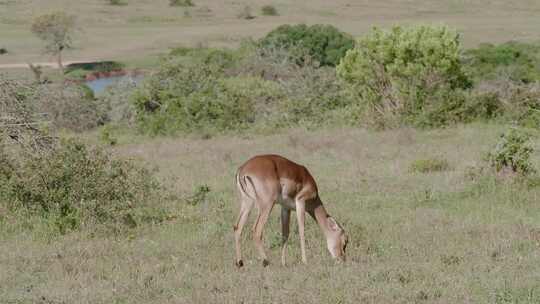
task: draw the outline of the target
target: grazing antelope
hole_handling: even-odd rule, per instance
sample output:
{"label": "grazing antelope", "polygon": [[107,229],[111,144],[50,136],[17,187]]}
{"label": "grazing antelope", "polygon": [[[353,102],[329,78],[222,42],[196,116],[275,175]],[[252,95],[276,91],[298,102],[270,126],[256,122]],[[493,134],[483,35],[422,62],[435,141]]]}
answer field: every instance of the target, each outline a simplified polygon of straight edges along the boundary
{"label": "grazing antelope", "polygon": [[328,249],[333,258],[345,259],[345,251],[348,240],[344,230],[326,211],[319,197],[316,183],[314,179],[306,168],[278,155],[259,155],[250,159],[239,168],[236,175],[236,184],[240,197],[240,212],[234,229],[236,252],[236,265],[241,268],[243,264],[241,253],[241,235],[243,228],[247,221],[250,210],[255,205],[259,211],[253,230],[253,239],[264,266],[270,265],[264,250],[262,237],[264,228],[273,207],[276,202],[281,205],[282,245],[281,252],[282,265],[285,265],[286,246],[289,234],[290,215],[292,210],[296,210],[301,249],[302,263],[307,264],[305,248],[304,227],[306,211],[318,223],[326,238]]}

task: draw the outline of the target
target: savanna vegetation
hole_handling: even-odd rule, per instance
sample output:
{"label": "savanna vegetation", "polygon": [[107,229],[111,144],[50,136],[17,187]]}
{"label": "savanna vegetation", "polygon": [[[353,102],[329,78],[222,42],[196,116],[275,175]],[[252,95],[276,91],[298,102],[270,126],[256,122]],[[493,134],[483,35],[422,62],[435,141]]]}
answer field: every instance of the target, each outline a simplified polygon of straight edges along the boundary
{"label": "savanna vegetation", "polygon": [[[226,48],[211,46],[176,46],[165,53],[140,84],[124,80],[97,96],[79,81],[88,73],[113,71],[130,66],[116,61],[69,65],[60,73],[45,71],[47,82],[2,73],[0,81],[0,303],[346,303],[539,303],[540,189],[540,86],[539,71],[540,45],[535,42],[493,43],[464,48],[462,32],[450,26],[428,24],[374,28],[354,37],[334,25],[322,24],[282,24],[260,36]],[[264,237],[271,264],[264,269],[249,241],[250,233],[244,233],[245,268],[234,267],[232,227],[238,208],[233,179],[237,167],[252,155],[276,152],[307,166],[316,179],[326,208],[344,227],[350,238],[345,264],[331,261],[317,224],[307,223],[308,265],[301,265],[298,237],[293,219],[287,268],[279,266],[280,222],[274,211]],[[279,19],[288,12],[280,6],[279,15],[270,4],[261,8],[244,5],[231,8],[231,19]],[[164,1],[165,5],[196,15],[195,9],[210,10],[204,1]],[[132,9],[139,4],[128,0],[118,11]]]}

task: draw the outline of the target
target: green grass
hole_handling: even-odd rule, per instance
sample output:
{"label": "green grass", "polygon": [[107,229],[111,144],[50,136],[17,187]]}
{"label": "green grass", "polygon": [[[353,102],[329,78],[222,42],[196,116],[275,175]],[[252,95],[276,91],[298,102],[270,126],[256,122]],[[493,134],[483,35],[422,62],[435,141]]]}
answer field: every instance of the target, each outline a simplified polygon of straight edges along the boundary
{"label": "green grass", "polygon": [[445,171],[450,168],[449,162],[444,159],[440,158],[428,158],[426,159],[420,159],[413,161],[410,167],[410,171],[413,172],[425,173],[434,172]]}
{"label": "green grass", "polygon": [[[15,225],[10,218],[0,217],[0,252],[0,302],[29,303],[45,299],[51,303],[71,302],[106,303],[374,303],[529,303],[540,301],[540,257],[538,250],[540,239],[540,188],[500,181],[488,176],[472,179],[466,174],[471,166],[480,166],[484,153],[490,149],[505,126],[486,124],[473,124],[442,130],[421,131],[410,129],[376,132],[354,129],[307,131],[300,129],[284,131],[280,134],[265,136],[248,133],[242,136],[224,135],[209,139],[185,138],[161,138],[130,141],[123,139],[110,151],[118,155],[148,161],[160,168],[160,178],[180,195],[171,221],[157,226],[140,226],[129,237],[93,236],[83,231],[52,238],[43,236],[38,228],[29,232]],[[323,238],[316,224],[310,220],[307,224],[308,266],[300,264],[299,242],[296,228],[292,229],[287,268],[279,266],[279,207],[275,208],[265,231],[265,244],[272,264],[265,269],[258,260],[247,228],[243,244],[246,266],[239,271],[234,267],[232,226],[238,210],[233,181],[234,172],[241,163],[254,154],[277,152],[307,166],[317,180],[321,196],[330,213],[343,224],[351,239],[347,263],[334,265],[326,251]],[[418,159],[418,155],[442,155],[452,166],[452,170],[429,174],[413,174],[409,166]],[[535,140],[534,166],[540,166],[540,141]],[[197,204],[187,203],[192,197],[197,197]]]}

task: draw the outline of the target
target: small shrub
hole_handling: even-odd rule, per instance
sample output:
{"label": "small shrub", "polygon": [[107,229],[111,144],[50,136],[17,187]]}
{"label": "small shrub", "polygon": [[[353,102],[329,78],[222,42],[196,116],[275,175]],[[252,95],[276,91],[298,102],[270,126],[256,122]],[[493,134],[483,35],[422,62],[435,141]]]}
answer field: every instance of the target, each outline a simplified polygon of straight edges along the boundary
{"label": "small shrub", "polygon": [[384,31],[376,28],[366,36],[358,40],[356,47],[348,52],[337,68],[338,75],[349,85],[349,89],[363,104],[366,110],[364,118],[376,126],[382,127],[397,126],[401,124],[410,124],[424,126],[434,126],[447,124],[455,120],[454,112],[460,109],[465,100],[462,90],[470,87],[470,82],[461,68],[459,35],[448,27],[417,26],[408,28],[396,27],[389,31]]}
{"label": "small shrub", "polygon": [[85,80],[86,77],[89,72],[85,70],[81,69],[73,69],[66,73],[65,74],[66,78],[74,80]]}
{"label": "small shrub", "polygon": [[0,48],[0,55],[3,55],[8,53],[7,49],[5,48]]}
{"label": "small shrub", "polygon": [[498,94],[494,92],[488,92],[476,91],[468,95],[466,102],[461,109],[461,113],[458,114],[461,116],[460,121],[469,122],[480,119],[485,121],[500,117],[504,115],[505,107]]}
{"label": "small shrub", "polygon": [[116,6],[127,5],[127,2],[124,2],[124,0],[108,0],[109,4],[112,5]]}
{"label": "small shrub", "polygon": [[191,48],[187,47],[177,47],[170,50],[169,55],[175,57],[188,57],[187,59],[198,64],[203,65],[213,66],[221,70],[229,68],[238,60],[237,54],[234,50],[200,47]]}
{"label": "small shrub", "polygon": [[110,126],[105,126],[101,129],[100,134],[100,136],[99,137],[101,142],[107,145],[113,146],[117,144],[117,138],[114,137],[112,133],[112,130]]}
{"label": "small shrub", "polygon": [[279,15],[277,10],[274,6],[270,5],[266,5],[261,8],[261,14],[265,16],[277,16]]}
{"label": "small shrub", "polygon": [[169,0],[169,5],[172,6],[190,7],[191,7],[195,6],[192,0]]}
{"label": "small shrub", "polygon": [[420,159],[413,162],[410,166],[410,171],[413,172],[425,173],[445,171],[449,169],[450,166],[447,160],[439,158],[429,158],[425,159]]}
{"label": "small shrub", "polygon": [[292,55],[298,58],[297,52],[310,56],[312,60],[316,61],[321,65],[336,66],[348,50],[354,47],[354,41],[351,36],[330,25],[316,25],[308,26],[304,24],[297,25],[282,25],[273,30],[260,40],[261,47],[266,48],[282,48],[291,51]]}
{"label": "small shrub", "polygon": [[499,140],[493,149],[487,155],[487,159],[491,167],[493,168],[498,172],[507,173],[505,172],[516,173],[522,175],[527,175],[536,171],[531,163],[530,159],[533,149],[529,143],[530,137],[527,133],[520,129],[516,128],[512,128],[500,136]]}
{"label": "small shrub", "polygon": [[[479,84],[475,90],[476,97],[483,99],[484,106],[490,107],[485,109],[494,114],[493,117],[500,117],[506,121],[530,128],[540,128],[540,83],[517,83],[509,79],[500,79],[492,81],[484,81]],[[482,110],[479,104],[469,104],[469,108],[474,111]]]}
{"label": "small shrub", "polygon": [[132,96],[137,88],[137,84],[133,79],[125,78],[106,88],[104,92],[99,95],[97,103],[102,105],[107,108],[106,112],[107,122],[115,124],[133,125],[135,117],[135,108],[131,100]]}
{"label": "small shrub", "polygon": [[517,123],[522,126],[533,128],[540,128],[540,83],[511,86],[502,96],[505,107],[505,114],[507,119]]}
{"label": "small shrub", "polygon": [[211,192],[210,187],[205,184],[203,185],[199,185],[195,190],[194,194],[186,199],[187,203],[194,206],[199,205],[205,201],[206,199],[207,194]]}
{"label": "small shrub", "polygon": [[255,18],[256,17],[252,14],[251,7],[246,5],[247,6],[244,6],[242,10],[238,13],[237,17],[240,19],[243,19],[250,20]]}

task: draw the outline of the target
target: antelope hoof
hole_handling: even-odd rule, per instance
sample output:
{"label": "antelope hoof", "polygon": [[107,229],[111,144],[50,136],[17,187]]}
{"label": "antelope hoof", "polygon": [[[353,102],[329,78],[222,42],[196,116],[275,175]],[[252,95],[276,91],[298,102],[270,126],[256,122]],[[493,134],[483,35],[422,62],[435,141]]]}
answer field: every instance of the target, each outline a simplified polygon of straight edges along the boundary
{"label": "antelope hoof", "polygon": [[236,262],[236,266],[239,268],[243,267],[244,265],[242,260],[240,260]]}
{"label": "antelope hoof", "polygon": [[262,265],[263,263],[263,267],[266,267],[270,265],[269,261],[266,259],[264,259]]}

